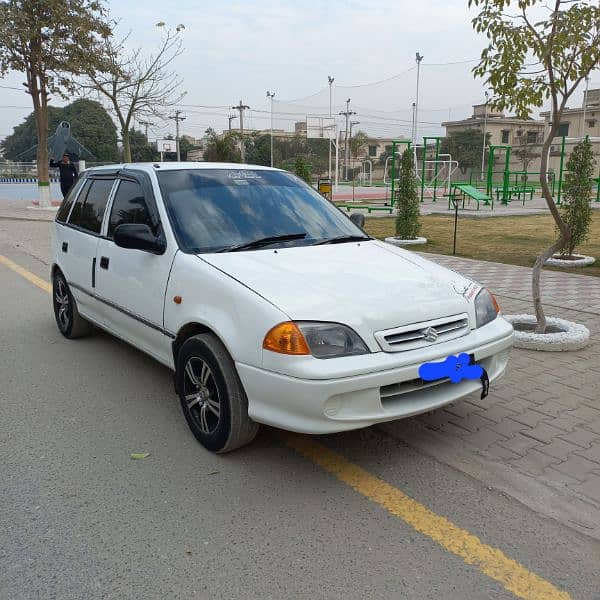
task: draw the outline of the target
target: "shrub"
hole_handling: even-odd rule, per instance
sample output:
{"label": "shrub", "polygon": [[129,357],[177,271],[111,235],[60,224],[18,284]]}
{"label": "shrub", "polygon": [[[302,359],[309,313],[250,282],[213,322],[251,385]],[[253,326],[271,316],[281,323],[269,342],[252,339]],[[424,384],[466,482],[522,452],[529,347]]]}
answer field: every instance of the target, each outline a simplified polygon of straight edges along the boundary
{"label": "shrub", "polygon": [[588,237],[592,216],[592,211],[590,203],[592,198],[592,180],[594,165],[594,161],[591,143],[587,139],[576,145],[571,154],[567,163],[567,171],[563,184],[563,197],[561,205],[562,218],[570,229],[571,235],[569,243],[562,248],[561,253],[572,257],[575,247],[584,242]]}
{"label": "shrub", "polygon": [[417,185],[413,153],[410,149],[406,149],[402,155],[400,170],[400,175],[396,200],[397,211],[396,226],[396,236],[402,239],[415,239],[421,230],[419,201],[417,189]]}

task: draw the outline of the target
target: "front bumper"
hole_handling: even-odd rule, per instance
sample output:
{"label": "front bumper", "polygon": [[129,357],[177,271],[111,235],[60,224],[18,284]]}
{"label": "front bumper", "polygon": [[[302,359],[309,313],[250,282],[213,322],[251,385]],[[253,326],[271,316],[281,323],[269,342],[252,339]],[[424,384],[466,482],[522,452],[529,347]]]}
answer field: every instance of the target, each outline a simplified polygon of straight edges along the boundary
{"label": "front bumper", "polygon": [[[423,350],[392,354],[382,352],[369,355],[368,373],[356,374],[354,360],[346,376],[339,376],[339,367],[332,369],[338,376],[327,379],[319,378],[312,379],[295,377],[239,363],[236,366],[248,397],[250,417],[258,422],[302,433],[320,434],[337,432],[365,427],[377,423],[407,417],[436,409],[481,389],[480,381],[466,380],[454,385],[448,381],[425,387],[419,382],[418,369],[423,362],[443,359],[448,356],[466,352],[474,355],[476,362],[486,369],[491,383],[502,375],[506,367],[513,342],[512,326],[499,317],[493,322],[460,338]],[[380,360],[380,370],[373,370],[373,360]],[[339,362],[335,358],[330,363]],[[317,361],[322,364],[330,361]]]}

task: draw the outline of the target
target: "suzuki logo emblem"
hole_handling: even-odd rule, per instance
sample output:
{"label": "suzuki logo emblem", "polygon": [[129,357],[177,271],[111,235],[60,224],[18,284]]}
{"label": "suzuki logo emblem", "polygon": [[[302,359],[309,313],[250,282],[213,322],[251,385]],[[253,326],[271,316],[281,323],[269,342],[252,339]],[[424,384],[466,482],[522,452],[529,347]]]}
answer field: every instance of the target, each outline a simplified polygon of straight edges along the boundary
{"label": "suzuki logo emblem", "polygon": [[437,331],[432,327],[428,327],[427,329],[423,330],[423,335],[425,340],[432,343],[438,340],[439,335]]}

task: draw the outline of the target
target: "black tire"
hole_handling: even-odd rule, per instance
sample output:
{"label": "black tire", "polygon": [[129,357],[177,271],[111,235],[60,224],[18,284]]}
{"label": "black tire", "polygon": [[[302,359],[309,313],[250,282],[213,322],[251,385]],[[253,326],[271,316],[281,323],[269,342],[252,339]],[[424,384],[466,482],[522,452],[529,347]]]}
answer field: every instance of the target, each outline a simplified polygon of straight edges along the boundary
{"label": "black tire", "polygon": [[69,339],[73,339],[85,336],[91,333],[93,328],[90,322],[85,319],[80,315],[75,301],[72,295],[69,287],[64,277],[60,271],[56,271],[53,277],[53,305],[56,322],[59,330],[63,336]]}
{"label": "black tire", "polygon": [[260,426],[248,417],[248,401],[233,361],[226,349],[217,337],[211,334],[201,334],[192,337],[184,342],[177,356],[176,373],[177,388],[183,412],[190,428],[197,440],[208,450],[218,453],[226,453],[252,442]]}

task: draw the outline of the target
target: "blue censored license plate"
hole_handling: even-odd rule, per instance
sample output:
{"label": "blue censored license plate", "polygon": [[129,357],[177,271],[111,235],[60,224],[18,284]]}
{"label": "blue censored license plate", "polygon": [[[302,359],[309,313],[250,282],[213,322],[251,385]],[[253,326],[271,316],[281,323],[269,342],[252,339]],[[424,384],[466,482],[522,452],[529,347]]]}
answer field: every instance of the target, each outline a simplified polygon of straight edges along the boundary
{"label": "blue censored license plate", "polygon": [[458,383],[465,379],[481,380],[485,370],[479,365],[473,363],[471,355],[466,353],[462,353],[457,356],[451,355],[441,362],[431,362],[422,364],[419,368],[419,376],[425,381],[433,381],[446,378],[449,378],[452,383]]}

